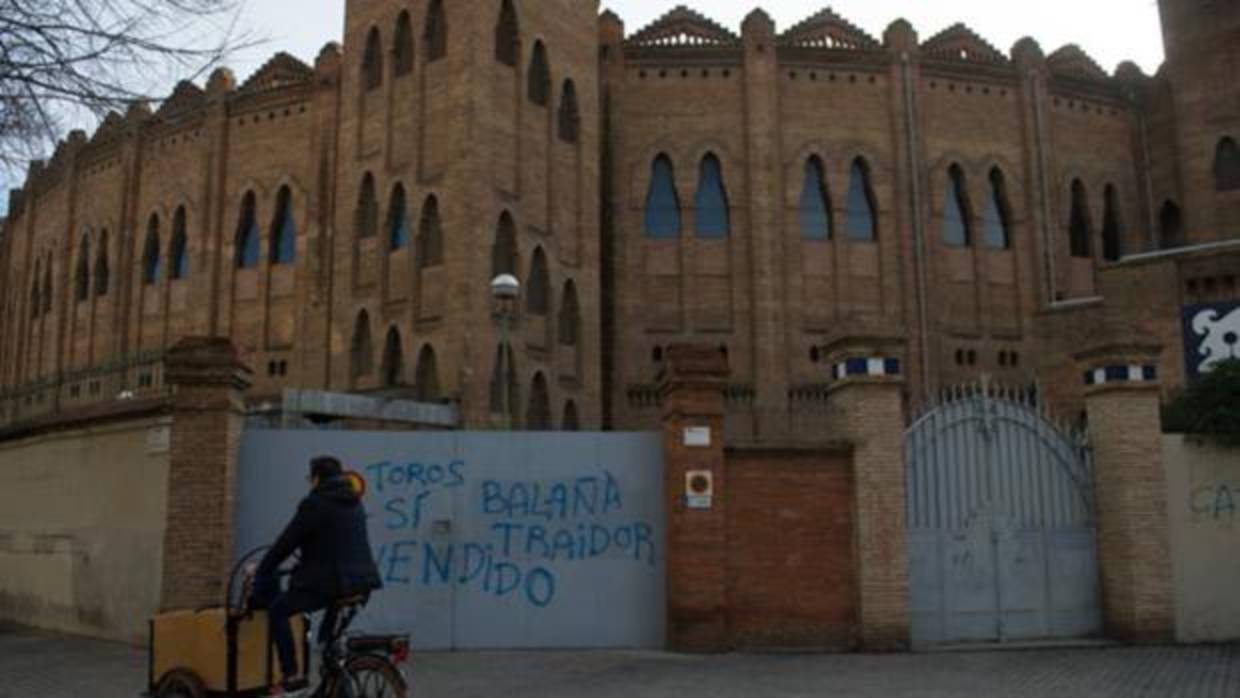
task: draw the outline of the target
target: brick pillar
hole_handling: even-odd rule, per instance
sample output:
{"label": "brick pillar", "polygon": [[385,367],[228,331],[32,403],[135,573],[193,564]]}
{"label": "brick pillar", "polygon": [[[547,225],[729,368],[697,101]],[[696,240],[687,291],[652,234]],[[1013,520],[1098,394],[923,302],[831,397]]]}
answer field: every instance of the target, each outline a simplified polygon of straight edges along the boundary
{"label": "brick pillar", "polygon": [[892,651],[908,648],[910,636],[908,567],[906,533],[905,468],[903,442],[906,425],[903,400],[903,366],[904,340],[895,338],[846,338],[828,345],[833,382],[828,396],[836,429],[854,445],[853,464],[858,630],[862,648],[873,651]]}
{"label": "brick pillar", "polygon": [[[662,387],[665,470],[667,629],[668,648],[674,651],[706,652],[727,650],[726,605],[726,516],[723,492],[726,487],[723,444],[724,390],[729,372],[725,358],[715,347],[671,346],[668,351]],[[689,509],[686,493],[686,477],[689,471],[709,471],[713,477],[714,497],[711,509]],[[704,446],[702,436],[710,439]]]}
{"label": "brick pillar", "polygon": [[237,460],[244,421],[244,391],[251,384],[251,375],[228,338],[186,338],[170,350],[166,359],[166,381],[174,387],[166,526],[164,541],[162,610],[190,609],[223,603],[226,579],[232,556]]}
{"label": "brick pillar", "polygon": [[1110,345],[1081,354],[1076,357],[1084,373],[1087,414],[1094,455],[1100,569],[1104,618],[1108,635],[1127,642],[1170,642],[1174,635],[1174,613],[1165,479],[1162,464],[1160,389],[1157,374],[1159,347]]}

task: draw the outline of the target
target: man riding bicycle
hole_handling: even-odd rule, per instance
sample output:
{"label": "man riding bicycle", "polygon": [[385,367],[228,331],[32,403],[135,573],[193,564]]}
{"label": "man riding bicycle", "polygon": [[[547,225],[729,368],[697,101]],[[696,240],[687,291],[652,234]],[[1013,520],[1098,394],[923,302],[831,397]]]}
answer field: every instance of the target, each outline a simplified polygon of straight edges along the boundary
{"label": "man riding bicycle", "polygon": [[[368,538],[366,513],[358,493],[344,472],[340,461],[329,455],[311,460],[309,477],[311,492],[300,504],[293,518],[259,565],[256,575],[253,608],[267,608],[271,638],[276,645],[283,678],[280,685],[273,688],[272,695],[302,690],[308,686],[306,675],[299,669],[290,621],[292,615],[329,609],[340,599],[367,594],[381,587],[381,581]],[[300,551],[300,560],[292,573],[288,590],[281,593],[278,572],[280,567],[295,551]]]}

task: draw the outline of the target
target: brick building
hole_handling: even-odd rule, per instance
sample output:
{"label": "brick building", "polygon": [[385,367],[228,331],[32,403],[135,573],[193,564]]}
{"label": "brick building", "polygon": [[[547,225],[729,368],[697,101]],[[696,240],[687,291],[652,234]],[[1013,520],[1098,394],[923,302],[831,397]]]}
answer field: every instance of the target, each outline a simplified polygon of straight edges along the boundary
{"label": "brick building", "polygon": [[[1161,0],[1168,61],[1152,78],[1126,63],[1110,76],[1075,45],[1047,53],[1031,38],[1002,53],[961,24],[926,39],[901,20],[874,38],[827,10],[783,31],[756,10],[737,34],[684,7],[633,33],[593,0],[348,1],[343,45],[328,44],[312,67],[281,53],[242,84],[221,68],[202,87],[183,82],[161,106],[108,116],[93,136],[75,131],[12,195],[0,266],[0,378],[8,423],[161,387],[159,356],[184,335],[230,335],[255,369],[254,401],[275,401],[285,386],[371,392],[458,404],[466,427],[495,426],[509,404],[524,428],[650,428],[660,418],[656,380],[668,345],[687,340],[715,345],[729,358],[728,431],[753,440],[817,433],[826,423],[827,346],[841,334],[902,338],[910,406],[982,372],[1007,385],[1036,389],[1063,411],[1079,411],[1085,397],[1073,355],[1085,341],[1136,334],[1159,338],[1166,386],[1184,381],[1180,307],[1240,298],[1240,87],[1230,78],[1240,65],[1240,7],[1220,2]],[[487,282],[506,271],[524,282],[508,349],[501,341]]]}

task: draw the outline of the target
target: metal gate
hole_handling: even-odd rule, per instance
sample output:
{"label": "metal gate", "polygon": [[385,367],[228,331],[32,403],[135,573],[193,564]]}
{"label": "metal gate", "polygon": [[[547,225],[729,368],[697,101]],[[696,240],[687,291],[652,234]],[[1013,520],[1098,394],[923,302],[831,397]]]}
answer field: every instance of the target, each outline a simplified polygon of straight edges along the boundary
{"label": "metal gate", "polygon": [[360,627],[378,632],[409,631],[421,649],[611,648],[660,648],[664,641],[664,538],[662,481],[663,443],[659,434],[416,433],[316,431],[246,431],[241,448],[236,554],[273,541],[306,492],[307,463],[313,456],[331,453],[366,478],[371,543],[385,584],[360,619]]}
{"label": "metal gate", "polygon": [[1000,642],[1089,637],[1101,631],[1091,454],[1082,432],[1057,425],[1021,395],[984,386],[951,390],[944,400],[919,418],[906,433],[906,476],[913,645],[918,646],[966,642]]}

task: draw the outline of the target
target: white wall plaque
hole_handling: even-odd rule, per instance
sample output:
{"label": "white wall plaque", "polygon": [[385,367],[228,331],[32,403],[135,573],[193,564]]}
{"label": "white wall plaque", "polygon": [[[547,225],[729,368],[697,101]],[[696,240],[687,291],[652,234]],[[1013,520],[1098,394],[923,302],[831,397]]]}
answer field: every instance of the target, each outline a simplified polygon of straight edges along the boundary
{"label": "white wall plaque", "polygon": [[687,427],[684,431],[684,446],[689,447],[706,448],[711,446],[712,440],[711,427]]}

